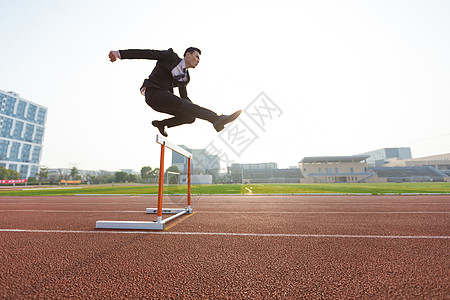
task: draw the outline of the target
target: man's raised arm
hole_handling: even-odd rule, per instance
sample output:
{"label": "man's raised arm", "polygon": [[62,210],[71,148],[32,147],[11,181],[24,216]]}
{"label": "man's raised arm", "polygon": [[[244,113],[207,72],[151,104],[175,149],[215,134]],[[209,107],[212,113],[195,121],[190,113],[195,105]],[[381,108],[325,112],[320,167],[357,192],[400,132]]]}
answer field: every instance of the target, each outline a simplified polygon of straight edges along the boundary
{"label": "man's raised arm", "polygon": [[154,50],[134,49],[127,50],[110,51],[109,56],[112,63],[118,59],[142,59],[159,60],[164,59],[171,55],[176,55],[172,49],[165,50],[159,51],[161,50]]}

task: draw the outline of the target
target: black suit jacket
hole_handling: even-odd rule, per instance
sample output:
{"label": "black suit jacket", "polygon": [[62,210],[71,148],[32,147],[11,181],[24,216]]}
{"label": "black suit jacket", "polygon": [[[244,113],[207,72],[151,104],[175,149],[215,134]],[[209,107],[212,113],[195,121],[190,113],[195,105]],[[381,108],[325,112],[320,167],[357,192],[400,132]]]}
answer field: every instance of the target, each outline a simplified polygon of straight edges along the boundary
{"label": "black suit jacket", "polygon": [[187,93],[186,85],[190,82],[189,72],[187,72],[187,81],[183,82],[175,81],[172,75],[171,71],[179,64],[182,59],[171,49],[161,51],[157,50],[143,50],[139,49],[119,50],[121,59],[144,59],[157,60],[156,65],[152,72],[147,79],[145,79],[142,86],[144,87],[169,91],[169,92],[173,93],[173,88],[178,86],[181,99],[182,98],[189,99]]}

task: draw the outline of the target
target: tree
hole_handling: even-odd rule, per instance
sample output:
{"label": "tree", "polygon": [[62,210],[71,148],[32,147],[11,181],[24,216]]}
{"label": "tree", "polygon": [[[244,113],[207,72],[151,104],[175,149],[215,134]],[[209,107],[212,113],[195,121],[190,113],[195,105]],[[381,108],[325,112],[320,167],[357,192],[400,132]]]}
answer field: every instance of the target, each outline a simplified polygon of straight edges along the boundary
{"label": "tree", "polygon": [[28,183],[32,184],[33,183],[37,183],[38,182],[36,177],[32,177],[32,176],[28,178]]}
{"label": "tree", "polygon": [[9,171],[8,174],[9,172],[8,177],[10,178],[7,178],[13,180],[17,179],[21,179],[21,174],[18,172],[14,170],[7,170]]}
{"label": "tree", "polygon": [[7,169],[5,168],[6,167],[0,166],[0,180],[6,180],[8,176],[8,172],[9,173]]}
{"label": "tree", "polygon": [[152,168],[149,166],[145,166],[141,168],[141,176],[142,180],[149,182],[153,174],[152,172],[153,172]]}
{"label": "tree", "polygon": [[[166,178],[168,178],[168,183],[171,184],[177,184],[179,181],[178,175],[179,177],[180,171],[177,166],[171,166],[166,170],[165,174]],[[175,176],[173,176],[167,177],[170,174],[167,172],[175,173],[179,174]]]}
{"label": "tree", "polygon": [[68,175],[67,172],[63,169],[59,168],[58,171],[59,180],[65,180],[67,181],[69,177],[69,173]]}
{"label": "tree", "polygon": [[137,180],[136,175],[130,174],[128,176],[128,181],[131,182],[137,182]]}
{"label": "tree", "polygon": [[76,180],[77,179],[77,175],[79,174],[78,170],[75,166],[73,167],[72,168],[70,174],[70,178],[71,176],[72,180]]}
{"label": "tree", "polygon": [[114,178],[115,178],[115,182],[123,182],[127,181],[129,177],[128,173],[124,172],[116,172]]}
{"label": "tree", "polygon": [[156,182],[156,180],[159,175],[159,168],[156,168],[152,169],[152,168],[148,166],[145,166],[141,168],[141,177],[143,181],[148,182]]}
{"label": "tree", "polygon": [[0,167],[0,180],[11,180],[20,179],[21,177],[20,173],[14,170],[6,169],[5,167],[1,166]]}
{"label": "tree", "polygon": [[161,169],[157,168],[154,168],[151,174],[151,179],[154,179],[156,183],[157,179],[158,177],[159,179],[159,170]]}
{"label": "tree", "polygon": [[105,183],[107,183],[109,179],[109,175],[110,176],[107,171],[103,170],[100,170],[98,178],[99,178],[99,182],[100,184]]}
{"label": "tree", "polygon": [[46,180],[48,176],[49,173],[48,168],[49,167],[43,166],[40,168],[40,172],[38,173],[37,174],[38,180],[39,178],[39,183],[41,183],[41,182]]}

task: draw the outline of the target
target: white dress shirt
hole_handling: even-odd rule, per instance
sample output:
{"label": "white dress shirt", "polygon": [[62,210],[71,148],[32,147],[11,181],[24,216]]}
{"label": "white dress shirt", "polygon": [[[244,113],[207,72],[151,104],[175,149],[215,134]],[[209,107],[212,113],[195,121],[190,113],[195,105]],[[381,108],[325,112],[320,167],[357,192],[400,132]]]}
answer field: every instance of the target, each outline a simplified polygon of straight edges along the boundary
{"label": "white dress shirt", "polygon": [[[178,65],[173,68],[171,72],[173,77],[178,81],[186,82],[187,80],[187,73],[186,64],[184,59],[182,59]],[[140,90],[141,94],[145,96],[146,87],[142,87]]]}

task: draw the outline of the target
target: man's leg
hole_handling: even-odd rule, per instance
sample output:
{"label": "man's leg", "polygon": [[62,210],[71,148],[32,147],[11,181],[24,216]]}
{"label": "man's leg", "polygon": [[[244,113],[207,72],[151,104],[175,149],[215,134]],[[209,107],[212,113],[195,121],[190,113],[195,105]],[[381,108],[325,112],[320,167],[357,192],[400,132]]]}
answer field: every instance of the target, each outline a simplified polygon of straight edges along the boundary
{"label": "man's leg", "polygon": [[195,118],[182,114],[178,115],[175,115],[174,117],[166,119],[160,122],[164,122],[164,125],[168,127],[168,128],[173,127],[174,127],[185,124],[189,124],[194,123],[195,119]]}
{"label": "man's leg", "polygon": [[147,104],[156,111],[173,115],[175,117],[159,121],[155,121],[151,123],[159,129],[160,133],[166,136],[165,126],[172,127],[184,124],[192,123],[197,118],[203,119],[212,123],[217,132],[221,131],[227,123],[229,123],[236,119],[241,114],[241,109],[230,115],[218,115],[214,112],[198,105],[194,104],[189,100],[180,98],[167,91],[155,90],[147,90],[145,95]]}
{"label": "man's leg", "polygon": [[192,123],[196,117],[213,123],[220,117],[215,112],[192,103],[190,100],[180,98],[167,91],[153,91],[146,94],[146,103],[156,111],[173,115],[174,117],[162,121],[165,126],[172,127],[184,124]]}

